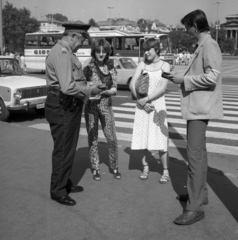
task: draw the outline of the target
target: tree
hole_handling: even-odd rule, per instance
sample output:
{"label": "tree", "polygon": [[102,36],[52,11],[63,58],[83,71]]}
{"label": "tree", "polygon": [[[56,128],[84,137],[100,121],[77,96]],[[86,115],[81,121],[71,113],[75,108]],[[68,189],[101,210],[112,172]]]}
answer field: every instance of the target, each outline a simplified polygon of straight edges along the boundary
{"label": "tree", "polygon": [[139,19],[137,22],[138,27],[139,27],[141,32],[145,32],[145,31],[147,24],[146,20],[144,19]]}
{"label": "tree", "polygon": [[[63,22],[68,22],[68,18],[65,16],[59,13],[55,13],[57,14],[53,14],[53,18],[58,21]],[[52,14],[47,14],[46,17],[51,19],[52,18]]]}
{"label": "tree", "polygon": [[[235,44],[235,40],[233,39],[227,39],[226,36],[226,30],[224,28],[220,28],[218,32],[218,43],[222,52],[229,53],[233,53],[234,51]],[[216,30],[215,25],[211,24],[210,31],[211,35],[215,40],[216,38]]]}
{"label": "tree", "polygon": [[194,47],[195,43],[194,39],[192,38],[183,31],[175,30],[177,31],[172,31],[171,30],[170,35],[172,39],[173,47],[175,51],[175,52],[179,52],[186,51],[192,52],[194,51]]}
{"label": "tree", "polygon": [[88,24],[95,27],[99,27],[98,26],[94,19],[92,18],[90,19]]}
{"label": "tree", "polygon": [[15,50],[23,52],[24,49],[25,35],[27,33],[35,32],[39,30],[40,23],[34,18],[31,18],[31,12],[27,9],[26,8],[20,9],[13,7],[13,5],[8,2],[6,2],[6,4],[3,9],[2,13],[3,21],[3,34],[4,38],[5,46],[10,46],[11,49],[7,49],[14,52]]}

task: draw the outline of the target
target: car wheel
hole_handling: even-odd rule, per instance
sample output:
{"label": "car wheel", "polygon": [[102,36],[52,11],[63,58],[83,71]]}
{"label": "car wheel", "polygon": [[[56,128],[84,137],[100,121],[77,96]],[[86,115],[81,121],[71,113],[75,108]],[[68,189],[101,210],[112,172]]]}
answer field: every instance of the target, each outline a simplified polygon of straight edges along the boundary
{"label": "car wheel", "polygon": [[129,78],[127,84],[128,89],[130,89],[130,88],[129,85],[130,87],[130,83],[132,79],[133,78]]}
{"label": "car wheel", "polygon": [[44,108],[38,109],[36,108],[34,109],[37,114],[41,115],[45,115],[45,109]]}
{"label": "car wheel", "polygon": [[0,99],[0,121],[7,121],[9,119],[10,113],[8,109],[6,107],[2,99]]}

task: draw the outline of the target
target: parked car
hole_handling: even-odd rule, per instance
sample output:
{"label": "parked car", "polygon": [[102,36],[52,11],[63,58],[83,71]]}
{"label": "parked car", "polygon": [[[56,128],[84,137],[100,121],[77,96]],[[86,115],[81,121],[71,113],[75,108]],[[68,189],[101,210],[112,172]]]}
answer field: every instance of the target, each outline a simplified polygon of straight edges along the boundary
{"label": "parked car", "polygon": [[114,62],[114,66],[117,72],[117,83],[119,87],[122,86],[130,87],[129,86],[129,84],[133,76],[137,66],[133,60],[132,58],[126,57],[110,57],[111,60],[112,58]]}
{"label": "parked car", "polygon": [[46,97],[48,92],[48,88],[45,79],[41,79],[24,74],[17,61],[14,57],[6,56],[0,56],[0,121],[7,121],[12,111],[22,110],[23,109],[28,110],[33,108],[37,113],[42,114],[44,113],[44,109]]}

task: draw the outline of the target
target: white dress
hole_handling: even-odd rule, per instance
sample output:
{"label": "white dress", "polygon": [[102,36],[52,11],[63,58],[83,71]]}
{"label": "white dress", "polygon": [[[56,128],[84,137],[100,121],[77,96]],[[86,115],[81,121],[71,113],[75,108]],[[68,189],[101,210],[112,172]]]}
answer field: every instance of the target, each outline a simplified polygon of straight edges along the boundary
{"label": "white dress", "polygon": [[[133,128],[132,141],[131,149],[136,150],[143,149],[164,151],[167,152],[168,150],[168,131],[167,114],[164,95],[159,98],[151,102],[156,109],[148,114],[145,110],[143,110],[139,104],[137,104],[135,114],[134,124]],[[162,82],[161,73],[162,75],[162,70],[161,69],[153,71],[144,70],[144,72],[148,72],[149,76],[149,88],[148,95],[155,91],[155,90],[161,86]]]}

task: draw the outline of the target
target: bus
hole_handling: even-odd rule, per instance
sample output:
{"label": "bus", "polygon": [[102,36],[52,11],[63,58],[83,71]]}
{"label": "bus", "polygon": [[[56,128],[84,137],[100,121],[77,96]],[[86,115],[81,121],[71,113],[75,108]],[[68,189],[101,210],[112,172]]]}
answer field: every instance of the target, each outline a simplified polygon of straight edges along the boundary
{"label": "bus", "polygon": [[[130,33],[122,31],[116,30],[107,30],[103,31],[88,31],[92,39],[103,38],[107,40],[111,44],[112,50],[111,56],[116,56],[129,57],[133,59],[136,64],[143,58],[143,54],[142,45],[146,38],[150,38],[152,37],[160,39],[160,45],[161,49],[160,54],[160,58],[170,63],[171,66],[173,66],[174,60],[174,55],[172,51],[172,42],[171,37],[167,34],[162,34],[152,33],[148,34],[140,33]],[[48,32],[46,33],[27,33],[25,39],[25,46],[24,51],[27,68],[45,71],[45,59],[50,50],[59,39],[61,39],[63,32]],[[90,57],[91,51],[88,41],[85,41],[83,46],[77,51],[76,55],[82,63],[89,57]]]}

